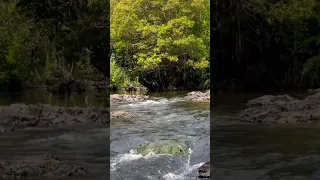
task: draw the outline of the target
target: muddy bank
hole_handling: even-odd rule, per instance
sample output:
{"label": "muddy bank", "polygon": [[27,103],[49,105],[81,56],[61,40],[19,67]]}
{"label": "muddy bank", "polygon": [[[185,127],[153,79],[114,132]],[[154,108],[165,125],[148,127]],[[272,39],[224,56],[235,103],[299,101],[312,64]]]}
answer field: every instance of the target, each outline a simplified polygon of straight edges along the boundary
{"label": "muddy bank", "polygon": [[267,95],[248,101],[247,104],[248,108],[239,113],[240,122],[252,123],[271,124],[286,124],[284,123],[293,124],[301,124],[314,123],[318,124],[320,119],[320,92],[316,92],[313,94],[308,96],[304,99],[300,100],[292,97],[286,94],[284,95],[279,95],[275,96],[271,95]]}
{"label": "muddy bank", "polygon": [[110,103],[116,103],[133,102],[137,102],[144,101],[149,99],[151,98],[147,95],[135,95],[119,94],[112,94],[114,95],[110,95]]}
{"label": "muddy bank", "polygon": [[0,112],[0,125],[6,128],[11,127],[21,128],[26,127],[41,127],[64,126],[68,126],[80,124],[106,124],[110,121],[109,115],[109,111],[105,108],[91,108],[69,107],[60,107],[52,106],[48,104],[33,104],[29,105],[23,104],[12,104],[7,108]]}
{"label": "muddy bank", "polygon": [[51,155],[46,155],[42,156],[34,156],[16,160],[4,160],[0,161],[0,175],[1,179],[22,179],[31,178],[37,176],[47,177],[49,176],[57,178],[58,177],[75,177],[81,175],[85,175],[89,173],[84,167],[71,164],[65,163],[59,158],[55,156]]}
{"label": "muddy bank", "polygon": [[209,102],[210,100],[210,90],[207,90],[207,91],[203,93],[203,92],[198,91],[194,91],[187,94],[187,96],[185,96],[186,101],[187,100],[194,101],[202,101]]}

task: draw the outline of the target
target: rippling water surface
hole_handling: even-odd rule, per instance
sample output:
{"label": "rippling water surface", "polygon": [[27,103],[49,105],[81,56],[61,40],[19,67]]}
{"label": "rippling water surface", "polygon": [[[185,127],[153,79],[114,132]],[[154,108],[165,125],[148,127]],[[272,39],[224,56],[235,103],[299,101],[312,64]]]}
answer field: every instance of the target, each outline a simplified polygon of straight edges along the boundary
{"label": "rippling water surface", "polygon": [[[121,110],[135,113],[139,117],[134,119],[119,119],[111,122],[110,136],[111,142],[110,146],[111,150],[111,180],[131,179],[134,180],[154,179],[161,180],[189,180],[197,179],[197,168],[210,159],[210,145],[209,138],[210,134],[209,107],[209,103],[197,103],[185,101],[182,96],[163,95],[165,96],[159,96],[154,99],[143,102],[135,103],[130,103],[111,106],[111,110]],[[138,144],[147,141],[157,141],[164,139],[178,139],[186,141],[191,151],[191,155],[180,156],[178,155],[159,155],[141,156],[134,151]]]}
{"label": "rippling water surface", "polygon": [[[253,94],[231,95],[226,94],[224,95],[217,95],[214,100],[215,106],[211,108],[212,118],[217,126],[211,130],[211,143],[213,144],[210,154],[215,168],[212,179],[231,180],[310,180],[314,173],[320,169],[320,127],[311,125],[251,125],[238,123],[236,115],[239,111],[245,108],[244,103],[248,100],[263,95],[261,94]],[[293,96],[300,98],[305,96],[305,92],[293,92]]]}
{"label": "rippling water surface", "polygon": [[[64,161],[83,166],[90,170],[94,174],[82,179],[108,179],[107,174],[109,161],[111,164],[111,180],[118,180],[122,179],[131,180],[157,179],[188,180],[197,179],[197,167],[209,160],[210,149],[209,142],[209,103],[195,103],[183,101],[183,96],[187,93],[175,94],[149,94],[155,99],[144,102],[136,103],[129,103],[112,106],[110,110],[120,110],[133,112],[140,117],[132,119],[118,119],[112,120],[111,124],[110,133],[108,128],[101,126],[100,127],[94,126],[48,129],[32,129],[14,132],[0,136],[0,159],[7,158],[16,158],[18,159],[35,155],[53,154],[59,157]],[[73,96],[68,99],[61,97],[53,96],[41,91],[28,91],[21,94],[0,94],[0,105],[8,105],[12,103],[46,103],[54,105],[67,106],[86,106],[85,99],[87,99],[90,106],[100,107],[106,103],[95,96],[95,93],[87,93],[80,95]],[[140,142],[164,139],[168,138],[185,140],[189,146],[192,152],[190,156],[148,156],[144,157],[134,152],[134,149]],[[107,156],[110,149],[108,147],[109,137],[111,141],[111,157]]]}

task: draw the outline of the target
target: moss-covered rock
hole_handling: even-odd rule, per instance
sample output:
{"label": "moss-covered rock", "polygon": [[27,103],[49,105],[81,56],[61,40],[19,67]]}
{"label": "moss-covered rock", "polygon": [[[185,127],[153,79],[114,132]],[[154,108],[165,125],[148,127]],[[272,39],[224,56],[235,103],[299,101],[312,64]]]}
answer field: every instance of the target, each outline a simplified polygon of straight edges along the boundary
{"label": "moss-covered rock", "polygon": [[146,155],[150,153],[159,154],[188,154],[189,152],[188,147],[185,143],[185,142],[177,140],[162,140],[164,141],[154,142],[146,142],[142,144],[138,145],[137,152],[142,155]]}

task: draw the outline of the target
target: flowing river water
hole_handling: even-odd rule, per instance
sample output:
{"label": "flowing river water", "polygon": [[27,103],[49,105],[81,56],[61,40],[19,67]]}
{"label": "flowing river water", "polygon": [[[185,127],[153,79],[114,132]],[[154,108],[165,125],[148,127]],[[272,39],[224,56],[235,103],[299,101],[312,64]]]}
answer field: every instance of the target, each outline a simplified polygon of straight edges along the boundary
{"label": "flowing river water", "polygon": [[[76,178],[80,180],[93,179],[106,179],[108,175],[108,167],[109,159],[108,155],[109,147],[109,128],[101,126],[80,126],[68,128],[56,128],[52,129],[46,128],[42,129],[38,128],[33,128],[7,133],[0,135],[0,160],[11,159],[19,159],[30,158],[34,156],[43,156],[46,154],[51,154],[59,157],[65,162],[77,165],[83,166],[92,173],[87,177]],[[34,104],[39,103],[50,104],[60,106],[77,106],[84,107],[88,105],[99,107],[107,103],[96,97],[94,93],[89,92],[81,95],[76,95],[69,98],[53,96],[43,91],[37,90],[33,90],[14,94],[0,94],[0,105],[5,106],[14,103]],[[31,177],[31,179],[45,179],[42,177]],[[88,103],[85,103],[86,96]],[[70,179],[68,176],[66,179]]]}
{"label": "flowing river water", "polygon": [[[320,169],[320,126],[308,125],[278,125],[242,124],[237,121],[236,114],[245,107],[245,103],[249,100],[264,94],[236,94],[238,95],[227,94],[223,95],[218,95],[213,99],[215,105],[211,108],[212,120],[215,127],[211,129],[211,141],[212,147],[211,151],[212,165],[215,167],[212,179],[231,180],[311,180],[314,173]],[[303,98],[306,93],[304,92],[289,93],[296,98]]]}
{"label": "flowing river water", "polygon": [[[133,112],[140,117],[132,119],[115,119],[111,121],[110,130],[106,127],[77,127],[56,129],[32,129],[7,133],[0,136],[0,159],[29,157],[35,155],[53,154],[70,163],[83,166],[94,173],[89,176],[82,179],[109,179],[107,176],[109,161],[111,165],[110,180],[118,180],[123,179],[130,180],[159,179],[183,179],[187,180],[197,179],[197,168],[210,159],[210,141],[209,137],[210,127],[210,122],[208,118],[209,112],[209,103],[200,103],[186,102],[183,98],[186,92],[180,93],[171,93],[150,94],[154,99],[138,103],[138,102],[115,105],[111,105],[111,110],[120,110]],[[50,95],[44,92],[35,90],[16,94],[0,94],[0,105],[8,105],[14,103],[23,103],[30,104],[41,103],[62,106],[102,106],[107,103],[96,97],[94,92],[73,96],[68,99]],[[146,141],[160,140],[163,139],[178,139],[185,140],[190,148],[192,155],[180,156],[173,156],[159,155],[142,157],[141,155],[134,153],[135,147],[140,143]],[[110,151],[111,157],[107,157]]]}
{"label": "flowing river water", "polygon": [[[181,180],[190,180],[197,179],[197,168],[210,159],[210,138],[209,103],[198,103],[184,101],[183,96],[187,93],[181,93],[177,94],[150,94],[154,99],[143,102],[135,103],[128,103],[111,106],[111,111],[116,110],[128,111],[136,114],[139,118],[131,119],[120,119],[111,121],[111,138],[111,142],[110,146],[111,152],[111,180],[118,180],[124,179],[129,180]],[[147,141],[157,141],[165,139],[177,139],[186,141],[191,153],[190,155],[155,155],[143,156],[136,153],[135,150],[138,144]]]}
{"label": "flowing river water", "polygon": [[[132,112],[140,117],[132,119],[116,119],[111,121],[111,129],[104,127],[80,127],[69,129],[33,129],[8,133],[0,136],[0,159],[7,158],[19,158],[49,153],[59,156],[65,161],[84,166],[91,170],[95,174],[83,179],[105,179],[109,161],[108,154],[109,149],[107,144],[110,137],[110,148],[111,180],[119,180],[170,179],[189,180],[196,179],[197,168],[209,159],[210,152],[214,169],[211,179],[228,180],[309,180],[320,167],[320,132],[318,126],[298,125],[275,125],[271,126],[263,125],[251,125],[238,123],[236,114],[245,107],[244,103],[263,94],[241,94],[233,95],[227,94],[217,95],[213,100],[215,105],[210,109],[212,125],[210,133],[208,120],[209,104],[189,102],[183,100],[184,93],[172,94],[149,94],[155,98],[146,102],[111,105],[111,110],[120,110]],[[53,96],[37,91],[32,91],[19,94],[0,94],[0,105],[7,105],[13,103],[45,103],[63,106],[86,106],[85,100],[86,96],[90,106],[101,106],[107,103],[96,98],[95,93],[88,93],[67,99]],[[172,138],[186,140],[192,152],[190,156],[148,156],[144,157],[134,152],[136,145],[143,142]],[[297,93],[295,97],[302,97],[305,95]],[[209,141],[209,134],[211,134],[211,152]]]}

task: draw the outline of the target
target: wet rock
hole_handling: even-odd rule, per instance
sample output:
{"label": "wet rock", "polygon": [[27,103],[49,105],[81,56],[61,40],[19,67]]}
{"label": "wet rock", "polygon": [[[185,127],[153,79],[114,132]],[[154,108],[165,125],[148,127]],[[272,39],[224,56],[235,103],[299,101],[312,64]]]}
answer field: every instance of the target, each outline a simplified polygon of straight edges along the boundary
{"label": "wet rock", "polygon": [[133,118],[138,116],[132,113],[121,111],[116,111],[114,112],[110,112],[110,115],[111,119],[118,118]]}
{"label": "wet rock", "polygon": [[209,178],[210,176],[210,162],[211,161],[207,162],[200,167],[198,169],[198,177],[201,178]]}
{"label": "wet rock", "polygon": [[247,104],[248,108],[239,113],[240,121],[249,123],[274,124],[281,124],[286,123],[293,124],[300,123],[298,124],[313,123],[318,123],[320,119],[320,93],[318,93],[309,96],[302,100],[296,99],[288,95],[276,95],[278,96],[267,95],[251,100]]}
{"label": "wet rock", "polygon": [[8,127],[0,126],[0,135],[8,132],[13,132],[14,130],[14,128],[12,127]]}
{"label": "wet rock", "polygon": [[118,94],[114,94],[110,96],[110,103],[114,103],[131,102],[135,102],[144,101],[149,99],[149,96],[145,95],[134,95]]}
{"label": "wet rock", "polygon": [[138,145],[137,152],[144,156],[150,154],[187,154],[189,153],[189,149],[185,142],[180,141],[176,140],[162,140],[164,141],[152,142],[147,142]]}
{"label": "wet rock", "polygon": [[33,104],[29,105],[23,104],[12,104],[4,111],[0,113],[0,125],[7,126],[31,127],[38,126],[61,126],[79,124],[105,124],[109,122],[110,117],[107,108],[91,108],[69,107],[57,107],[46,104]]}
{"label": "wet rock", "polygon": [[49,155],[41,156],[30,157],[22,159],[16,160],[10,160],[0,161],[0,177],[3,179],[21,178],[25,178],[39,176],[43,177],[47,176],[58,177],[72,177],[81,175],[85,175],[89,173],[84,167],[71,164],[65,163],[59,158],[55,156]]}
{"label": "wet rock", "polygon": [[195,91],[188,93],[186,97],[184,98],[191,101],[210,101],[210,90],[207,91],[203,93],[199,91]]}

